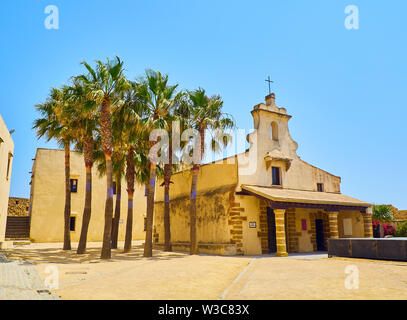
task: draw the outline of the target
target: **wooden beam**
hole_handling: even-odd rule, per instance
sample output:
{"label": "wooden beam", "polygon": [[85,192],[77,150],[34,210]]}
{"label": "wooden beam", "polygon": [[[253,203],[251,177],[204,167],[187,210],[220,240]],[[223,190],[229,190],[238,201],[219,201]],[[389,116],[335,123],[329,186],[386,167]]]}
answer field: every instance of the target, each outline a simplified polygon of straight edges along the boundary
{"label": "wooden beam", "polygon": [[235,193],[238,195],[254,196],[262,199],[268,202],[271,208],[276,209],[302,208],[309,209],[319,209],[324,210],[328,212],[337,212],[341,210],[346,210],[359,211],[362,213],[366,213],[367,207],[360,206],[340,205],[331,204],[315,203],[304,203],[296,202],[278,201],[274,201],[267,198],[263,196],[250,192],[246,190],[241,190],[243,191]]}

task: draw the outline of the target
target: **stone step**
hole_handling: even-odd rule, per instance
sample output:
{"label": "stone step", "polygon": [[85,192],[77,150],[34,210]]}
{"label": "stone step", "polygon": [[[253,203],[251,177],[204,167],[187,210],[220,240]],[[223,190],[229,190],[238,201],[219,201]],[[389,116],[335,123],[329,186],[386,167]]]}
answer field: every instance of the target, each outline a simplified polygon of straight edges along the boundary
{"label": "stone step", "polygon": [[28,238],[7,238],[4,240],[12,242],[14,246],[15,245],[30,245],[31,243],[30,239]]}
{"label": "stone step", "polygon": [[31,244],[31,242],[29,241],[13,241],[13,245],[16,246],[16,245],[19,246],[27,246]]}

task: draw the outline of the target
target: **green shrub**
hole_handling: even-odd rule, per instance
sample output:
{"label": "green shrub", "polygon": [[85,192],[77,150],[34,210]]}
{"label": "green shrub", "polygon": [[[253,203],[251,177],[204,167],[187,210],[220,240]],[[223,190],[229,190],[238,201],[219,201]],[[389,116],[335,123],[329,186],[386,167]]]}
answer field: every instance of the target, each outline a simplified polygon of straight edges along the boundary
{"label": "green shrub", "polygon": [[401,224],[397,226],[395,234],[396,237],[407,237],[407,221],[406,221]]}

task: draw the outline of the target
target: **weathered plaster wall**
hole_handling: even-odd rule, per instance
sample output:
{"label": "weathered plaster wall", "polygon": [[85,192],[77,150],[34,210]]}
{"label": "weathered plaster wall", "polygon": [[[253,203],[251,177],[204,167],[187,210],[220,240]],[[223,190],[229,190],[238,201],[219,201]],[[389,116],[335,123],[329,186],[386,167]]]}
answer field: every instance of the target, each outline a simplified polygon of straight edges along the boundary
{"label": "weathered plaster wall", "polygon": [[[230,196],[235,190],[232,188],[225,189],[199,195],[197,198],[197,237],[199,242],[206,243],[230,243],[230,236],[228,222],[228,214],[230,207]],[[189,242],[190,238],[189,229],[190,231],[189,198],[185,197],[171,200],[170,204],[171,238],[173,242]],[[158,243],[164,243],[164,222],[163,218],[164,212],[164,202],[155,203],[155,230],[157,234]]]}
{"label": "weathered plaster wall", "polygon": [[[229,219],[230,210],[233,204],[233,198],[237,183],[237,165],[219,164],[214,163],[202,166],[199,175],[197,189],[197,234],[198,242],[216,244],[222,244],[231,243]],[[170,188],[170,214],[171,238],[173,243],[182,243],[190,241],[190,218],[189,214],[190,194],[191,181],[192,175],[190,171],[183,171],[172,176],[171,180],[173,183]],[[160,186],[163,181],[158,181],[157,185],[154,218],[155,237],[156,243],[161,244],[164,242],[164,187]]]}
{"label": "weathered plaster wall", "polygon": [[8,205],[10,186],[12,167],[14,148],[14,143],[3,119],[0,114],[0,248],[2,243],[5,239],[5,232],[7,215]]}
{"label": "weathered plaster wall", "polygon": [[[38,149],[33,168],[33,175],[31,189],[31,225],[30,236],[33,242],[58,242],[63,241],[63,230],[65,195],[64,156],[64,151],[60,150]],[[88,241],[101,241],[103,236],[105,199],[106,199],[106,177],[100,178],[95,165],[92,172],[92,214],[89,228]],[[85,181],[86,173],[82,155],[76,152],[71,152],[71,178],[78,179],[78,193],[72,193],[71,204],[71,215],[76,217],[76,230],[71,233],[71,240],[75,242],[79,240],[82,222],[85,194]],[[133,239],[144,239],[144,217],[146,210],[145,186],[136,186],[134,197],[133,228]],[[127,196],[125,179],[122,183],[121,214],[120,218],[124,222],[119,224],[119,240],[124,240],[127,214]],[[114,195],[114,204],[117,199]]]}

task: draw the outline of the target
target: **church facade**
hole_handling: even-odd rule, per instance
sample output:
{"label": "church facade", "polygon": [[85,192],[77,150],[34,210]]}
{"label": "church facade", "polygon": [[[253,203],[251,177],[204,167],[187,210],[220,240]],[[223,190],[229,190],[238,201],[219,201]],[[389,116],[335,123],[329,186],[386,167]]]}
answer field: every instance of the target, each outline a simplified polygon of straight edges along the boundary
{"label": "church facade", "polygon": [[[358,238],[373,237],[372,228],[372,204],[341,194],[340,189],[341,178],[309,164],[302,160],[296,153],[298,145],[290,136],[288,124],[291,117],[284,108],[278,108],[275,103],[275,94],[266,97],[266,102],[255,106],[251,112],[254,122],[255,131],[247,136],[250,147],[245,153],[213,163],[202,166],[198,180],[197,205],[197,225],[199,252],[224,255],[247,255],[274,254],[278,256],[285,256],[292,252],[310,252],[327,250],[327,239],[332,238]],[[187,250],[189,246],[189,199],[191,176],[189,170],[175,174],[172,178],[170,210],[172,246],[174,250]],[[154,243],[160,247],[164,241],[164,205],[163,192],[156,190],[156,198],[154,224]]]}

